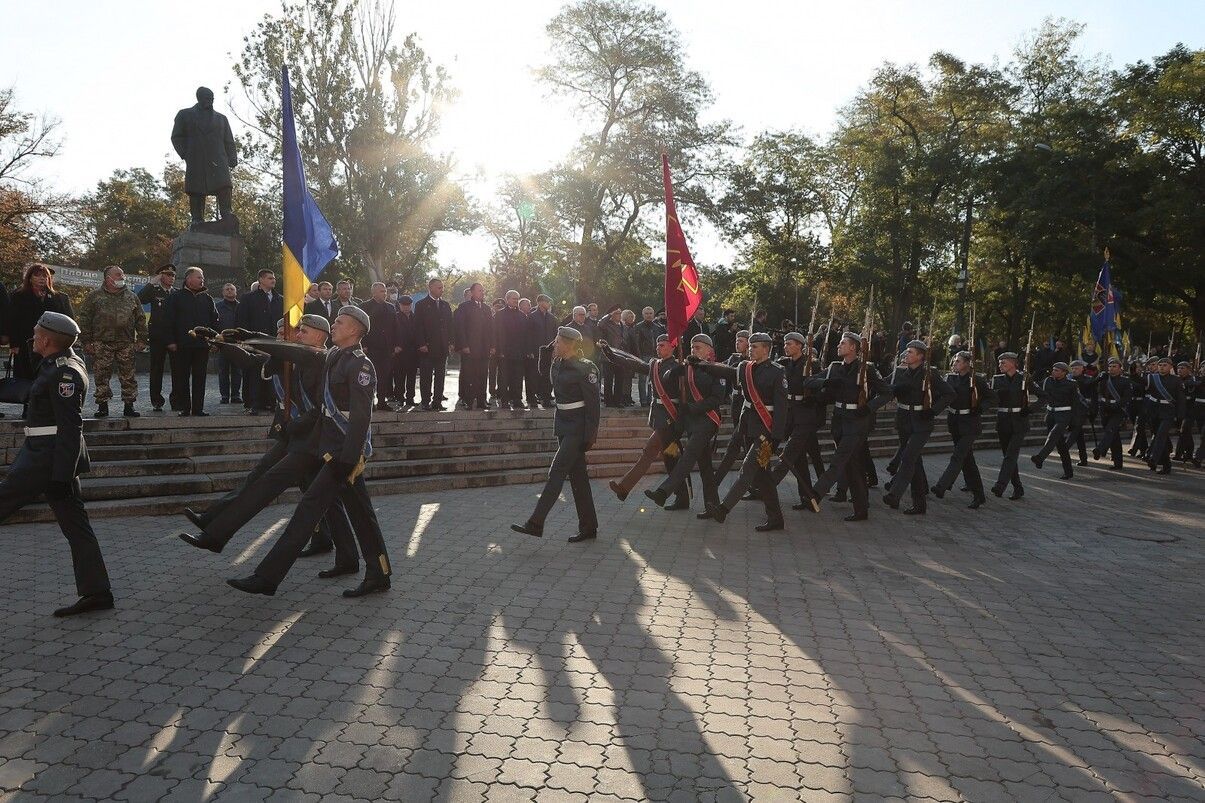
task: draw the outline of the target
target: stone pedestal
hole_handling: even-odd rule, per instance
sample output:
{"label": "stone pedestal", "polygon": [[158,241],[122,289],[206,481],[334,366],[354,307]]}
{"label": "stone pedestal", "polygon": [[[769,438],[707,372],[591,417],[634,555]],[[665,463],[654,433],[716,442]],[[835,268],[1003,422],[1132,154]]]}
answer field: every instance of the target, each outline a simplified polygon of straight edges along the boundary
{"label": "stone pedestal", "polygon": [[212,286],[219,282],[243,278],[245,263],[245,247],[243,237],[197,231],[185,231],[175,238],[172,244],[172,261],[181,275],[186,268],[194,266],[202,268],[206,273],[207,284]]}

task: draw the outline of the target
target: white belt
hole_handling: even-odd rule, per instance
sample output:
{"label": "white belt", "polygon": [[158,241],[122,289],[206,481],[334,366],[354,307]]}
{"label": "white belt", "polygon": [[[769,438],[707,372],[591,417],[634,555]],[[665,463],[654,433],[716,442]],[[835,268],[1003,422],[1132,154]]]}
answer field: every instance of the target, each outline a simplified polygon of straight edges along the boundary
{"label": "white belt", "polygon": [[1069,406],[1062,406],[1058,407],[1052,407],[1049,409],[1053,412],[1058,412],[1071,411],[1073,407]]}
{"label": "white belt", "polygon": [[789,400],[796,401],[802,401],[806,398],[802,395],[792,395],[788,394],[787,397]]}
{"label": "white belt", "polygon": [[662,404],[662,400],[658,397],[654,397],[653,399],[652,397],[652,403],[657,404]]}
{"label": "white belt", "polygon": [[556,407],[559,410],[570,410],[583,408],[585,404],[584,400],[580,401],[565,403],[557,403]]}
{"label": "white belt", "polygon": [[27,437],[38,436],[56,435],[58,430],[57,426],[53,426],[30,427],[24,427],[24,433]]}
{"label": "white belt", "polygon": [[973,411],[969,409],[949,409],[948,412],[954,415],[970,415]]}
{"label": "white belt", "polygon": [[[346,419],[350,420],[351,416],[350,411],[336,410],[338,413]],[[323,411],[326,416],[334,418],[334,415],[330,408],[324,406]]]}
{"label": "white belt", "polygon": [[1205,404],[1205,398],[1197,398],[1194,400],[1196,403],[1200,403]]}
{"label": "white belt", "polygon": [[[752,408],[755,406],[749,401],[745,399],[744,404],[744,408]],[[774,411],[774,406],[772,405],[763,405],[767,411]]]}
{"label": "white belt", "polygon": [[1018,413],[1022,412],[1024,408],[1020,407],[1009,407],[1007,408],[997,408],[997,413]]}
{"label": "white belt", "polygon": [[1146,395],[1145,398],[1148,400],[1162,404],[1171,404],[1171,400],[1164,399],[1155,397],[1150,395]]}
{"label": "white belt", "polygon": [[859,405],[855,403],[850,403],[834,402],[834,406],[837,408],[849,410],[855,410],[859,409]]}
{"label": "white belt", "polygon": [[897,408],[902,410],[915,411],[923,411],[925,406],[921,405],[917,405],[897,404]]}

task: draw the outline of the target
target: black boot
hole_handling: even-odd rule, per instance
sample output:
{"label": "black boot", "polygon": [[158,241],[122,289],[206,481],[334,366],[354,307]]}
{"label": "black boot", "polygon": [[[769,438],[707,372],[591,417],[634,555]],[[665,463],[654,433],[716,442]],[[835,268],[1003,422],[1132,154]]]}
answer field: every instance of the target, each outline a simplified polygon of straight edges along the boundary
{"label": "black boot", "polygon": [[254,574],[244,578],[227,579],[227,584],[236,589],[249,594],[258,594],[270,596],[274,596],[276,589],[269,581]]}
{"label": "black boot", "polygon": [[525,534],[537,537],[542,537],[543,532],[543,528],[542,524],[537,524],[529,520],[522,525],[516,524],[510,524],[512,530],[518,533]]}
{"label": "black boot", "polygon": [[318,574],[319,579],[328,579],[345,575],[358,573],[358,564],[347,565],[342,567],[337,565],[329,569],[321,570]]}
{"label": "black boot", "polygon": [[785,529],[785,523],[781,520],[769,520],[754,527],[757,532],[765,532],[776,531]]}
{"label": "black boot", "polygon": [[365,577],[359,585],[352,589],[347,589],[342,592],[342,596],[346,598],[355,598],[364,596],[374,593],[380,593],[391,589],[391,583],[388,576],[378,575],[373,577]]}
{"label": "black boot", "polygon": [[709,510],[712,519],[719,523],[723,523],[725,520],[729,512],[722,502],[720,504]]}
{"label": "black boot", "polygon": [[203,531],[198,537],[185,532],[178,533],[178,538],[187,544],[196,548],[210,551],[216,554],[220,554],[224,545],[219,543],[214,539],[209,538]]}
{"label": "black boot", "polygon": [[333,550],[333,545],[329,544],[320,544],[316,545],[312,543],[299,553],[299,557],[304,558],[329,553]]}
{"label": "black boot", "polygon": [[689,499],[683,495],[677,495],[673,503],[663,509],[670,511],[676,511],[687,510],[690,508]]}
{"label": "black boot", "polygon": [[203,515],[196,512],[187,507],[183,509],[183,514],[196,526],[203,531],[208,522]]}
{"label": "black boot", "polygon": [[140,413],[135,410],[133,402],[125,402],[124,405],[123,416],[129,418],[136,417],[140,417]]}
{"label": "black boot", "polygon": [[868,519],[868,514],[864,512],[856,512],[843,518],[843,521],[848,522],[853,522],[864,521]]}
{"label": "black boot", "polygon": [[969,509],[977,509],[986,503],[986,499],[982,496],[976,496],[973,500],[968,506]]}
{"label": "black boot", "polygon": [[94,416],[96,418],[104,418],[109,416],[108,402],[99,402]]}
{"label": "black boot", "polygon": [[644,490],[644,495],[650,499],[659,507],[663,507],[667,499],[667,494],[659,488],[652,489]]}
{"label": "black boot", "polygon": [[585,532],[580,532],[566,539],[568,543],[576,543],[588,540],[592,540],[597,538],[597,531],[587,531]]}
{"label": "black boot", "polygon": [[628,491],[624,489],[617,481],[611,480],[608,484],[609,488],[613,491],[620,502],[625,501],[628,495]]}
{"label": "black boot", "polygon": [[62,618],[93,611],[114,609],[114,599],[111,592],[106,591],[99,594],[87,595],[80,598],[74,604],[56,609],[53,613],[54,617]]}

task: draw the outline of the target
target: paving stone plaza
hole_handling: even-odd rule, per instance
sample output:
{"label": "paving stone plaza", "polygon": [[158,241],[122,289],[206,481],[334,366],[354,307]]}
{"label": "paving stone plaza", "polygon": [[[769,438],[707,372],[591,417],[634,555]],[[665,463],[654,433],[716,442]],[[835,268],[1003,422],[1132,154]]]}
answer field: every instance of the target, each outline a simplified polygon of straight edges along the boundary
{"label": "paving stone plaza", "polygon": [[116,612],[55,621],[49,611],[73,597],[66,544],[54,523],[1,527],[0,798],[7,800],[698,800],[1200,800],[1205,798],[1205,524],[1200,471],[1157,477],[1134,463],[1123,476],[1092,467],[1067,484],[1027,467],[1025,501],[997,500],[975,513],[953,498],[931,503],[928,517],[904,517],[875,502],[869,524],[840,523],[845,507],[829,503],[820,515],[791,514],[787,533],[756,534],[760,508],[741,504],[724,526],[641,506],[638,493],[621,505],[597,482],[593,483],[604,533],[598,542],[570,546],[572,503],[557,505],[542,541],[511,534],[506,525],[527,516],[539,488],[527,485],[375,499],[396,568],[391,593],[350,601],[337,593],[355,582],[317,580],[324,559],[301,560],[274,598],[247,597],[226,587],[225,578],[246,575],[291,513],[286,506],[270,507],[220,556],[188,549],[174,538],[183,517],[108,518],[95,522],[118,598]]}

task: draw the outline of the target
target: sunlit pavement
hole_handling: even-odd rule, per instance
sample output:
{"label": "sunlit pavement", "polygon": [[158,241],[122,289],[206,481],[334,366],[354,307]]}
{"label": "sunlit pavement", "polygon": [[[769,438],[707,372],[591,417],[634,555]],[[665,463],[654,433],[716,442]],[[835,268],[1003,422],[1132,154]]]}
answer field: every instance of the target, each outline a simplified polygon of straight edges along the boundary
{"label": "sunlit pavement", "polygon": [[888,510],[874,493],[870,523],[842,524],[847,506],[828,503],[820,515],[791,513],[787,533],[756,534],[760,508],[744,502],[722,527],[684,514],[648,510],[639,491],[620,505],[600,482],[593,483],[604,531],[597,542],[570,546],[572,504],[558,504],[541,540],[513,534],[506,525],[526,518],[539,488],[522,486],[376,499],[395,567],[391,593],[350,601],[337,594],[355,580],[317,580],[324,557],[300,561],[275,598],[245,596],[225,586],[225,578],[248,574],[291,511],[268,508],[222,556],[192,550],[175,540],[184,518],[107,519],[96,522],[120,605],[115,612],[59,621],[48,613],[73,597],[66,544],[54,525],[19,525],[1,529],[0,798],[429,800],[800,799],[911,797],[944,800],[1200,800],[1205,794],[1205,521],[1200,470],[1158,477],[1135,464],[1122,476],[1093,467],[1062,483],[1053,462],[1040,474],[1025,462],[1026,499],[969,511],[957,490],[918,518]]}

